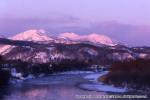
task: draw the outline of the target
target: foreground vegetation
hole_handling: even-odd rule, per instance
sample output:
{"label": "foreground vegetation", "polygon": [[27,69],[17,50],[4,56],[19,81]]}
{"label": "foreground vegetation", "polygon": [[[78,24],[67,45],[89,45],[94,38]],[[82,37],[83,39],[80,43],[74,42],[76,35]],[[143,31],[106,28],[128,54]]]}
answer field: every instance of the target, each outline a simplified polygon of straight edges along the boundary
{"label": "foreground vegetation", "polygon": [[121,62],[117,62],[113,64],[112,65],[110,68],[109,73],[105,75],[98,79],[101,81],[107,84],[112,84],[116,86],[120,86],[129,87],[135,89],[149,89],[150,85],[150,58],[149,60],[143,59],[139,59],[135,60]]}

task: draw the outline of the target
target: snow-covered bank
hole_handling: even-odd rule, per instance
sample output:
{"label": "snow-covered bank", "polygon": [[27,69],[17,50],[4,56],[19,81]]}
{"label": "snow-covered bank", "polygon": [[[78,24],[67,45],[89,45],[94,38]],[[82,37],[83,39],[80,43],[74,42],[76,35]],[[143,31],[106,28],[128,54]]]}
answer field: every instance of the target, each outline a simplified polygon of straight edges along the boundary
{"label": "snow-covered bank", "polygon": [[105,72],[91,74],[90,75],[86,75],[84,78],[89,80],[92,81],[97,82],[98,78],[108,73],[108,71],[103,71]]}
{"label": "snow-covered bank", "polygon": [[13,78],[10,79],[10,83],[13,84],[19,83],[29,79],[34,79],[36,77],[34,75],[30,74],[26,77],[23,77],[21,73],[14,73],[12,74],[11,74]]}
{"label": "snow-covered bank", "polygon": [[[22,82],[28,80],[32,79],[37,80],[39,79],[37,78],[44,78],[45,74],[43,73],[42,73],[37,76],[35,76],[32,74],[27,75],[29,76],[23,77],[22,73],[19,73],[15,70],[17,69],[12,69],[11,72],[11,76],[13,77],[10,81],[10,83],[14,84]],[[49,76],[54,75],[73,75],[88,74],[94,74],[94,72],[92,71],[66,71],[64,72],[59,72],[51,74],[47,75]],[[61,82],[57,82],[55,83],[59,83]],[[46,84],[48,83],[47,81]],[[52,81],[51,83],[53,83]],[[40,84],[39,82],[38,84]]]}
{"label": "snow-covered bank", "polygon": [[[23,80],[31,79],[35,78],[35,76],[31,74],[27,75],[29,76],[23,77],[23,74],[19,72],[18,73],[14,67],[12,70],[11,68],[11,77],[13,78],[10,79],[10,83],[15,84],[21,82],[25,81]],[[40,73],[39,78],[41,75]]]}
{"label": "snow-covered bank", "polygon": [[127,88],[118,88],[111,85],[107,85],[100,83],[86,83],[84,84],[80,84],[79,87],[83,89],[91,90],[95,91],[99,91],[112,92],[119,92],[120,93],[128,91],[125,89]]}
{"label": "snow-covered bank", "polygon": [[91,74],[84,77],[84,78],[89,80],[93,82],[92,83],[88,83],[80,84],[79,86],[80,88],[89,90],[98,91],[113,92],[121,92],[119,93],[124,92],[128,91],[127,90],[126,88],[121,88],[115,87],[112,85],[103,84],[102,82],[98,82],[98,78],[108,73],[108,71],[106,71],[104,72],[95,74]]}
{"label": "snow-covered bank", "polygon": [[[44,74],[40,74],[37,78],[31,74],[26,77],[21,77],[23,76],[19,73],[17,73],[14,69],[11,74],[13,74],[11,75],[17,78],[15,79],[14,80],[13,78],[12,83],[16,84],[15,83],[19,82],[19,83],[24,81],[26,82],[24,83],[33,84],[43,85],[52,84],[58,84],[65,83],[65,77],[68,81],[68,79],[72,79],[71,75],[75,77],[76,77],[81,74],[82,75],[84,75],[80,77],[83,79],[83,78],[88,80],[89,81],[91,82],[89,84],[89,82],[81,84],[78,85],[80,88],[90,90],[97,91],[114,92],[126,92],[126,89],[124,88],[118,88],[111,85],[107,85],[100,82],[98,82],[98,78],[108,73],[108,71],[104,71],[104,72],[97,73],[90,71],[71,71],[55,73],[48,75],[50,76],[44,77],[43,78]],[[26,79],[28,81],[25,81]],[[69,76],[70,78],[67,77]]]}
{"label": "snow-covered bank", "polygon": [[65,84],[66,85],[71,85],[75,86],[76,84],[81,83],[86,80],[83,80],[83,76],[91,74],[94,74],[94,72],[90,71],[67,71],[65,72],[61,72],[50,74],[44,77],[39,77],[32,79],[31,79],[24,81],[25,84],[38,85],[53,85],[51,84],[56,85],[60,84],[59,85]]}
{"label": "snow-covered bank", "polygon": [[91,74],[95,72],[92,71],[67,71],[63,72],[53,73],[52,75],[65,74],[84,74],[82,73],[86,74],[84,73],[88,74]]}

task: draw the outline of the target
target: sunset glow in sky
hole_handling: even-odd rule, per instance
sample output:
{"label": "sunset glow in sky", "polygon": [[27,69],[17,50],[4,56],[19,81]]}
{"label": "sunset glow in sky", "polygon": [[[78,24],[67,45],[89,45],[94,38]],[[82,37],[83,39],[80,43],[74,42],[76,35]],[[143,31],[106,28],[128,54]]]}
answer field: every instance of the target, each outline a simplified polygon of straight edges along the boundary
{"label": "sunset glow in sky", "polygon": [[127,44],[135,46],[138,45],[150,45],[149,36],[150,38],[150,0],[0,0],[0,35],[10,36],[23,31],[34,28],[38,28],[48,30],[50,33],[55,34],[66,32],[72,32],[85,35],[91,33],[95,32],[95,33],[107,35],[113,39],[121,42]]}

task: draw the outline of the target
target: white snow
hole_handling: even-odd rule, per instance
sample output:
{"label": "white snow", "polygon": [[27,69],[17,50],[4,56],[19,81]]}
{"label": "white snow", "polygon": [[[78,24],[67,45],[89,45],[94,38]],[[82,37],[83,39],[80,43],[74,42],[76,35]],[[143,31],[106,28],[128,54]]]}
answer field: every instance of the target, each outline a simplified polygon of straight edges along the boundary
{"label": "white snow", "polygon": [[26,81],[28,79],[34,79],[36,77],[31,74],[29,74],[26,78],[25,76]]}
{"label": "white snow", "polygon": [[20,40],[33,41],[46,41],[53,40],[53,39],[45,35],[46,33],[46,31],[41,29],[40,30],[32,29],[33,30],[29,30],[18,34],[10,38],[11,39],[16,40]]}
{"label": "white snow", "polygon": [[11,68],[11,74],[12,76],[22,80],[24,80],[24,77],[22,77],[22,73],[18,73],[14,67],[12,70]]}
{"label": "white snow", "polygon": [[[15,40],[19,40],[30,41],[34,41],[38,42],[43,41],[48,41],[53,40],[53,39],[45,35],[46,33],[46,31],[41,29],[40,30],[32,29],[33,30],[29,30],[18,34],[12,37],[10,37],[10,39]],[[2,46],[0,50],[0,54],[4,55],[5,54],[12,50],[15,46],[7,45],[3,45],[5,46]]]}
{"label": "white snow", "polygon": [[122,56],[122,60],[129,59],[134,59],[134,57],[129,53],[123,53]]}
{"label": "white snow", "polygon": [[34,58],[36,59],[40,59],[42,63],[43,62],[45,63],[49,61],[48,56],[46,52],[40,52],[36,53],[36,54]]}
{"label": "white snow", "polygon": [[99,91],[113,92],[117,92],[121,93],[122,92],[126,92],[126,88],[118,88],[111,85],[100,84],[99,82],[99,84],[97,83],[93,84],[95,83],[91,84],[80,84],[79,86],[82,88],[90,90]]}
{"label": "white snow", "polygon": [[66,38],[67,40],[67,38],[71,40],[84,41],[90,41],[90,42],[103,44],[113,46],[117,44],[114,44],[112,40],[107,36],[94,33],[92,33],[88,35],[79,35],[75,33],[61,33],[59,36],[59,37],[64,38]]}
{"label": "white snow", "polygon": [[100,43],[113,46],[113,41],[108,37],[104,35],[100,35],[95,33],[93,33],[91,34],[86,37],[88,41],[89,40],[92,42],[96,43]]}
{"label": "white snow", "polygon": [[91,71],[64,71],[66,72],[53,73],[52,75],[65,74],[81,74],[85,73],[88,74],[95,73]]}
{"label": "white snow", "polygon": [[134,56],[133,56],[129,53],[123,53],[115,52],[111,54],[106,55],[111,59],[118,60],[122,61],[128,59],[135,59]]}
{"label": "white snow", "polygon": [[[79,35],[75,33],[62,33],[56,37],[58,38],[56,39],[53,37],[52,36],[50,37],[45,34],[49,33],[44,30],[40,29],[30,29],[32,30],[28,30],[24,32],[18,34],[14,36],[9,38],[9,39],[16,40],[30,41],[39,42],[54,41],[58,43],[74,44],[78,42],[76,41],[80,42],[89,41],[93,43],[103,44],[113,46],[115,45],[112,40],[108,37],[107,36],[94,33],[87,35]],[[15,46],[5,45],[3,46],[2,46],[0,50],[0,54],[4,55],[5,54],[12,50],[14,47]],[[97,54],[93,51],[89,51],[87,52],[93,55]],[[57,56],[56,54],[54,58]]]}
{"label": "white snow", "polygon": [[89,79],[89,80],[97,82],[97,79],[102,76],[108,73],[108,71],[104,71],[103,73],[97,73],[88,75],[83,78],[88,79]]}
{"label": "white snow", "polygon": [[11,51],[15,46],[7,45],[5,45],[1,47],[0,50],[0,54],[3,55],[4,55]]}
{"label": "white snow", "polygon": [[102,82],[98,82],[98,78],[108,73],[108,71],[103,71],[105,72],[94,74],[88,75],[84,77],[84,78],[89,80],[93,82],[94,83],[90,83],[80,84],[79,87],[84,89],[91,90],[99,91],[114,92],[125,92],[128,90],[125,88],[121,88],[115,87],[112,85],[103,84]]}
{"label": "white snow", "polygon": [[56,53],[52,55],[49,55],[52,57],[49,57],[53,60],[58,59],[56,58],[62,59],[66,57],[62,54],[60,53]]}
{"label": "white snow", "polygon": [[94,55],[94,56],[98,55],[98,53],[95,49],[95,51],[90,49],[87,51],[90,55]]}
{"label": "white snow", "polygon": [[79,39],[80,37],[78,34],[74,33],[62,33],[58,36],[61,38],[68,39],[66,38],[73,40]]}
{"label": "white snow", "polygon": [[145,57],[149,54],[141,53],[139,55],[140,58],[147,58]]}
{"label": "white snow", "polygon": [[95,50],[91,48],[83,48],[85,52],[86,52],[91,55],[96,56],[98,55],[98,52]]}

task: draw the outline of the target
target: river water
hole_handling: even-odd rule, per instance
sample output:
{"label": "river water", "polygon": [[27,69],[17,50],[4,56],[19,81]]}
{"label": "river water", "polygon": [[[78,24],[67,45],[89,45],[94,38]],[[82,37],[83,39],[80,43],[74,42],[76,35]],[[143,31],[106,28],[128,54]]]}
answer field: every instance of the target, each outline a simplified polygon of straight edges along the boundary
{"label": "river water", "polygon": [[[80,87],[81,84],[91,84],[91,81],[87,79],[84,78],[85,76],[93,74],[94,73],[84,73],[68,74],[63,73],[65,74],[60,73],[62,74],[55,74],[45,77],[33,79],[30,79],[20,83],[10,85],[9,87],[1,88],[0,93],[0,100],[113,100],[104,98],[106,99],[99,98],[97,99],[96,97],[92,98],[88,98],[84,99],[85,94],[87,96],[91,95],[93,96],[97,96],[101,97],[102,96],[115,94],[120,95],[124,93],[120,93],[101,91],[93,91],[86,89]],[[128,99],[123,99],[126,100]],[[134,100],[133,98],[132,100]],[[143,100],[142,98],[141,100]]]}

